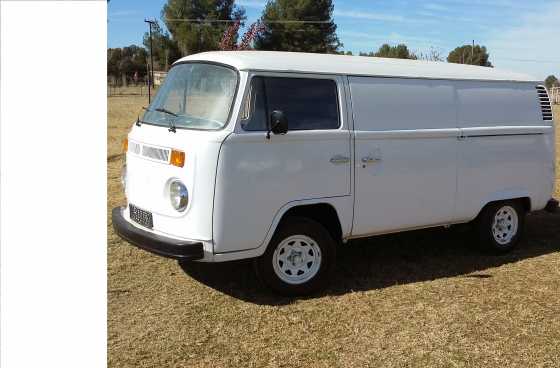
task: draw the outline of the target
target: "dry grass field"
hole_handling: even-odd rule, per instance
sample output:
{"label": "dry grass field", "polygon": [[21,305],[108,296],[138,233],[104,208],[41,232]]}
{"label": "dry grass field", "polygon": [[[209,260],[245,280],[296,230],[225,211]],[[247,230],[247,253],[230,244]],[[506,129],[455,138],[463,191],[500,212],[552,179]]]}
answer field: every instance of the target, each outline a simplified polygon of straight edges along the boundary
{"label": "dry grass field", "polygon": [[[459,229],[418,231],[353,243],[341,249],[335,279],[327,292],[311,298],[295,300],[275,296],[260,287],[255,279],[249,262],[222,264],[180,264],[137,249],[120,240],[113,232],[108,213],[108,365],[112,367],[399,367],[560,367],[560,214],[535,213],[528,217],[525,240],[513,254],[497,257],[481,255]],[[119,177],[121,164],[121,141],[147,98],[121,96],[108,98],[108,209],[124,203]],[[560,198],[560,184],[555,195]]]}

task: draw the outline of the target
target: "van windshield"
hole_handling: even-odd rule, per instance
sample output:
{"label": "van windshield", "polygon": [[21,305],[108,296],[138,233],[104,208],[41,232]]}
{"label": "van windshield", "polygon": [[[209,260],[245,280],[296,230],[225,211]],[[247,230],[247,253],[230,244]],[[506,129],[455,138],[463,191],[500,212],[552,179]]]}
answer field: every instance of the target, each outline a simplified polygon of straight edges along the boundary
{"label": "van windshield", "polygon": [[184,63],[172,67],[152,102],[147,109],[142,119],[145,123],[157,125],[206,130],[214,130],[222,128],[227,122],[237,87],[238,77],[235,71],[226,67],[215,65],[199,63]]}

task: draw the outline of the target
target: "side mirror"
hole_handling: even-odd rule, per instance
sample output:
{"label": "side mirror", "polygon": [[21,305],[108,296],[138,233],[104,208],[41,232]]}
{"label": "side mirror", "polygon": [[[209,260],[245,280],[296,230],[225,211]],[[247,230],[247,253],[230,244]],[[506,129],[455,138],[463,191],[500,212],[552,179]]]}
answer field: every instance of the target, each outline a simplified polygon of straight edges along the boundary
{"label": "side mirror", "polygon": [[271,131],[275,134],[286,134],[288,131],[288,122],[283,112],[279,110],[274,110],[270,115],[270,131]]}

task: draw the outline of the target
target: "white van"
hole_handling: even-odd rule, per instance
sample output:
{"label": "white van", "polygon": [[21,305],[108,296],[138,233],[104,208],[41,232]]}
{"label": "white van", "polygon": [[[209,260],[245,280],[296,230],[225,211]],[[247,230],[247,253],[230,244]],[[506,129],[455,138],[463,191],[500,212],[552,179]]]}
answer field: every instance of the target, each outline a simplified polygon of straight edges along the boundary
{"label": "white van", "polygon": [[112,210],[114,230],[130,243],[157,254],[178,259],[218,262],[254,257],[257,274],[269,287],[280,293],[299,296],[322,288],[334,267],[337,245],[352,239],[407,230],[474,222],[480,242],[493,252],[507,252],[519,241],[526,213],[547,208],[552,211],[558,206],[552,195],[555,178],[555,141],[552,113],[546,90],[530,77],[485,67],[406,60],[295,53],[250,51],[246,52],[210,52],[188,56],[176,62],[143,117],[133,125],[128,137],[123,180],[128,206]]}

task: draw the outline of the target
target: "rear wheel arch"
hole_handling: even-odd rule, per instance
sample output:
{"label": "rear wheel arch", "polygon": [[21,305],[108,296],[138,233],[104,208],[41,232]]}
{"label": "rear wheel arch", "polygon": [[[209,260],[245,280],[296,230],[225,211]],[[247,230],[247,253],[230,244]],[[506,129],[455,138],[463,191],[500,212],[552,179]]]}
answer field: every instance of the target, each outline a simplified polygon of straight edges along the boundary
{"label": "rear wheel arch", "polygon": [[521,197],[523,198],[519,198],[516,200],[520,201],[526,213],[527,213],[531,212],[532,206],[531,199],[528,197]]}
{"label": "rear wheel arch", "polygon": [[483,206],[482,207],[476,217],[477,218],[490,206],[492,206],[498,203],[509,201],[513,201],[519,203],[525,211],[525,213],[527,213],[531,212],[532,205],[530,197],[520,197],[516,198],[508,198],[493,200],[488,202]]}
{"label": "rear wheel arch", "polygon": [[477,236],[478,240],[478,245],[484,250],[493,254],[502,254],[511,251],[518,243],[524,231],[525,215],[530,205],[526,198],[515,198],[495,201],[488,203],[481,211],[477,217],[473,222],[474,226],[474,232]]}

